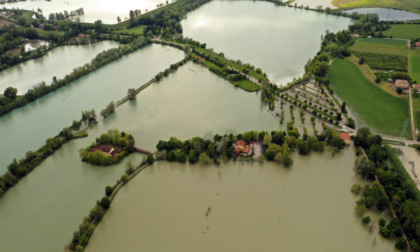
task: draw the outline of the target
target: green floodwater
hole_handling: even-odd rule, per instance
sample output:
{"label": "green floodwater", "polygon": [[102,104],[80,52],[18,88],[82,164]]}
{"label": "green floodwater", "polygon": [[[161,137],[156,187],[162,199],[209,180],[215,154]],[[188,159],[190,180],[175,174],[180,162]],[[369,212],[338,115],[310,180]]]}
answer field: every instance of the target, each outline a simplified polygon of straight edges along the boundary
{"label": "green floodwater", "polygon": [[[260,130],[278,130],[283,128],[274,113],[266,110],[258,93],[247,93],[235,87],[199,65],[190,62],[159,83],[151,86],[138,95],[136,101],[126,103],[118,108],[115,114],[100,123],[90,133],[89,138],[72,141],[50,157],[1,198],[0,206],[0,251],[59,251],[71,238],[73,233],[97,200],[104,195],[105,186],[114,184],[124,171],[126,159],[119,165],[108,167],[95,167],[81,162],[78,154],[78,150],[89,145],[95,138],[113,127],[134,135],[137,147],[153,150],[158,140],[176,136],[182,139],[188,139],[194,136],[211,137],[216,133],[237,133],[255,129]],[[82,82],[94,81],[109,72],[104,70],[94,74],[97,78],[84,78]],[[141,161],[142,155],[133,154],[127,160],[132,159],[137,163]],[[136,72],[128,68],[126,74]],[[286,109],[286,119],[291,117]],[[309,118],[307,128],[311,127]]]}
{"label": "green floodwater", "polygon": [[[290,169],[272,162],[263,164],[230,162],[219,167],[215,166],[186,165],[177,163],[159,162],[147,168],[121,190],[95,231],[85,251],[91,252],[132,251],[136,250],[147,251],[286,251],[295,252],[306,251],[341,252],[367,251],[394,251],[392,242],[383,239],[378,232],[377,224],[371,233],[354,214],[354,208],[357,197],[350,192],[351,184],[359,182],[352,168],[355,156],[352,148],[346,148],[343,152],[333,157],[328,154],[312,153],[308,156],[293,155],[295,163]],[[379,217],[369,213],[376,224]]]}
{"label": "green floodwater", "polygon": [[96,55],[105,50],[119,46],[119,43],[112,41],[103,41],[91,45],[69,46],[62,46],[55,48],[50,51],[43,57],[25,62],[12,67],[0,72],[0,93],[3,93],[6,88],[11,86],[18,89],[18,94],[24,94],[35,85],[44,81],[46,85],[50,85],[54,76],[61,80],[66,75],[72,72],[75,68],[83,65],[91,61]]}
{"label": "green floodwater", "polygon": [[137,88],[152,79],[158,72],[183,59],[184,53],[177,49],[166,46],[153,44],[145,47],[97,70],[50,94],[4,116],[0,117],[0,175],[5,172],[9,163],[15,158],[19,159],[23,157],[28,150],[35,151],[44,143],[47,138],[55,136],[63,128],[71,125],[72,121],[81,119],[81,110],[96,109],[97,116],[109,102],[119,100],[125,96],[129,88]]}
{"label": "green floodwater", "polygon": [[139,9],[143,13],[155,9],[157,4],[166,4],[166,0],[121,0],[117,1],[101,0],[55,0],[51,1],[39,0],[29,0],[11,3],[8,3],[2,6],[9,8],[17,8],[36,11],[39,7],[42,11],[42,13],[47,19],[50,13],[55,13],[67,11],[70,12],[80,8],[84,8],[84,15],[79,16],[81,22],[94,23],[97,19],[107,24],[113,24],[117,23],[117,17],[120,17],[122,21],[129,19],[129,10]]}
{"label": "green floodwater", "polygon": [[202,6],[189,14],[182,22],[184,36],[189,37],[207,44],[207,48],[213,48],[217,52],[223,52],[229,58],[250,63],[266,72],[271,81],[277,84],[285,84],[295,78],[302,76],[304,72],[304,66],[309,58],[313,58],[320,49],[321,37],[327,29],[332,32],[345,29],[351,24],[351,19],[306,10],[277,6],[270,2],[254,1],[225,1],[216,0]]}

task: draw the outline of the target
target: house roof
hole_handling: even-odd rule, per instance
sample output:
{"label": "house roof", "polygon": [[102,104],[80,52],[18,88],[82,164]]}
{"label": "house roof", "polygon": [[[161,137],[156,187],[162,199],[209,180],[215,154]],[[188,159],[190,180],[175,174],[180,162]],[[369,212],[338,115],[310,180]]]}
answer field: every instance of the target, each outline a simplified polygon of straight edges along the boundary
{"label": "house roof", "polygon": [[414,84],[413,83],[412,88],[420,89],[420,84]]}
{"label": "house roof", "polygon": [[416,47],[420,47],[420,42],[417,42],[415,43]]}
{"label": "house roof", "polygon": [[397,79],[395,82],[396,86],[404,88],[409,88],[409,82],[406,80]]}

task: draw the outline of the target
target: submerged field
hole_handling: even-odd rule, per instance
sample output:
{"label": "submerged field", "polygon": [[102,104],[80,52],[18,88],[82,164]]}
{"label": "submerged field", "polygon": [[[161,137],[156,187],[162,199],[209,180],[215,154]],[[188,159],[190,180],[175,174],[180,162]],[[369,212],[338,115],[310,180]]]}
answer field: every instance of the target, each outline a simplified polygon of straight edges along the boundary
{"label": "submerged field", "polygon": [[[387,135],[399,136],[406,120],[410,119],[409,116],[409,108],[407,100],[395,97],[384,91],[373,83],[369,82],[363,75],[356,66],[347,59],[343,60],[337,59],[332,64],[329,75],[332,85],[336,92],[349,106],[351,110],[356,116],[359,126],[368,126],[374,129],[375,132]],[[412,135],[407,130],[406,137]]]}
{"label": "submerged field", "polygon": [[371,7],[376,7],[389,8],[400,9],[412,12],[419,13],[420,13],[420,5],[418,1],[416,0],[407,0],[403,1],[397,0],[358,0],[354,1],[350,0],[333,0],[333,4],[336,6],[348,9],[356,8]]}
{"label": "submerged field", "polygon": [[[358,198],[350,192],[351,185],[359,182],[352,169],[355,158],[354,151],[349,148],[333,157],[327,154],[312,153],[308,156],[293,155],[295,162],[292,168],[286,168],[274,162],[258,163],[236,162],[223,163],[219,166],[213,165],[205,166],[163,162],[158,162],[148,167],[127,184],[118,194],[104,218],[95,231],[86,249],[87,252],[129,251],[133,248],[141,248],[145,251],[320,251],[328,252],[337,251],[393,251],[393,242],[383,240],[376,228],[370,233],[354,213],[354,203]],[[373,222],[377,223],[378,215],[369,213]]]}

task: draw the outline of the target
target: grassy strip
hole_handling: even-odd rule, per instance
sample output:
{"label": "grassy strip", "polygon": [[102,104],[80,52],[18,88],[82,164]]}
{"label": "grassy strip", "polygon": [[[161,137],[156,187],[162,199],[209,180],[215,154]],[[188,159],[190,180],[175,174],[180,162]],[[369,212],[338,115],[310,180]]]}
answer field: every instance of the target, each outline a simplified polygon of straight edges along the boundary
{"label": "grassy strip", "polygon": [[338,7],[348,9],[350,9],[368,7],[380,7],[385,8],[400,9],[412,12],[419,13],[420,13],[420,6],[418,1],[416,0],[407,0],[403,1],[397,0],[369,0],[351,1],[347,1],[343,2],[343,0],[333,0],[333,4]]}
{"label": "grassy strip", "polygon": [[[357,67],[348,60],[337,59],[333,63],[330,69],[329,76],[331,83],[339,97],[346,102],[364,123],[372,127],[379,132],[390,135],[399,136],[405,122],[409,117],[408,104],[407,100],[395,97],[389,94],[367,80]],[[412,133],[408,130],[405,137],[410,137]]]}
{"label": "grassy strip", "polygon": [[216,53],[210,51],[206,49],[199,47],[194,47],[195,50],[199,52],[214,58],[228,66],[232,67],[242,72],[243,72],[244,69],[248,69],[249,71],[248,75],[249,75],[260,81],[263,81],[268,79],[262,74],[255,71],[251,69],[249,69],[242,65],[237,63],[232,60],[227,59],[224,57]]}
{"label": "grassy strip", "polygon": [[127,35],[141,35],[143,34],[146,27],[145,25],[140,25],[138,26],[123,30],[112,31],[112,33],[116,34]]}
{"label": "grassy strip", "polygon": [[[410,57],[411,70],[410,77],[413,79],[411,80],[418,82],[416,83],[420,83],[420,56],[416,56],[412,55]],[[420,49],[416,49],[414,50],[418,50]]]}
{"label": "grassy strip", "polygon": [[87,137],[87,133],[85,131],[74,134],[70,127],[66,127],[56,136],[47,139],[45,144],[38,149],[34,152],[30,151],[27,152],[25,158],[18,161],[15,158],[12,163],[8,165],[8,171],[4,175],[0,177],[0,197],[10,189],[16,185],[19,181],[31,172],[37,167],[46,159],[60,149],[63,145],[72,140],[80,138]]}
{"label": "grassy strip", "polygon": [[[123,174],[116,184],[112,187],[112,191],[109,196],[105,196],[91,209],[89,214],[83,219],[83,223],[79,226],[79,230],[74,233],[72,241],[67,244],[65,248],[66,251],[73,251],[80,252],[84,250],[88,243],[90,238],[94,231],[101,221],[118,193],[124,185],[125,185],[138,174],[145,169],[148,165],[147,161],[143,161],[129,177],[127,174]],[[105,191],[107,194],[107,187]]]}
{"label": "grassy strip", "polygon": [[249,80],[242,80],[238,82],[234,82],[234,84],[238,86],[244,90],[250,92],[258,91],[262,88],[259,85]]}
{"label": "grassy strip", "polygon": [[[414,182],[407,171],[404,166],[401,162],[397,155],[392,148],[387,143],[384,147],[389,159],[393,165],[397,173],[402,177],[404,181],[413,181],[414,184]],[[416,185],[413,187],[413,192],[416,198],[417,202],[420,202],[420,192]]]}
{"label": "grassy strip", "polygon": [[360,52],[354,52],[355,56],[359,58],[364,58],[366,63],[373,69],[390,70],[402,71],[407,72],[408,70],[408,58],[407,56],[397,55],[392,55],[372,53]]}

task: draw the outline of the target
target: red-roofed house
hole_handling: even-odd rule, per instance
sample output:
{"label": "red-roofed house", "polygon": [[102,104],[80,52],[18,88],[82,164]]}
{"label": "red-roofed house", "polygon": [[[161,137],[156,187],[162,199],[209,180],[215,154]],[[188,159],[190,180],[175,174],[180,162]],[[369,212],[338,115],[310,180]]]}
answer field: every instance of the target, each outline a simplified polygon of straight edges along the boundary
{"label": "red-roofed house", "polygon": [[409,82],[406,80],[397,79],[393,85],[392,83],[392,87],[396,90],[399,86],[400,87],[405,90],[408,90],[409,88]]}
{"label": "red-roofed house", "polygon": [[417,92],[420,93],[420,84],[413,84],[412,87],[413,88],[417,89]]}
{"label": "red-roofed house", "polygon": [[342,139],[343,139],[346,145],[350,145],[351,141],[351,138],[349,134],[347,133],[340,133],[341,140]]}
{"label": "red-roofed house", "polygon": [[245,141],[239,140],[238,140],[235,145],[235,153],[238,155],[242,153],[248,153],[250,148],[251,147],[244,142]]}
{"label": "red-roofed house", "polygon": [[416,42],[415,45],[416,47],[420,48],[420,42]]}

